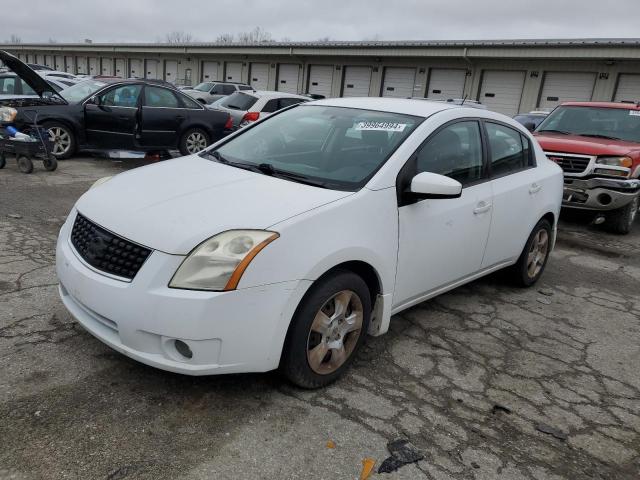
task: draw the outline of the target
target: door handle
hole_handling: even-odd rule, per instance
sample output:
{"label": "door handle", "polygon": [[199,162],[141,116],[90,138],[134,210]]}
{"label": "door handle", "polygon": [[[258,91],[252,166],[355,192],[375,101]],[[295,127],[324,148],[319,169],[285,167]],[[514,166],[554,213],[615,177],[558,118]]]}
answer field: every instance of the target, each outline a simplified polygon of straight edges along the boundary
{"label": "door handle", "polygon": [[180,120],[184,120],[185,118],[184,116],[180,115],[179,115],[175,117],[176,119]]}
{"label": "door handle", "polygon": [[532,196],[533,195],[537,193],[541,190],[542,186],[536,183],[534,183],[530,186],[529,191],[529,192]]}
{"label": "door handle", "polygon": [[474,214],[477,215],[482,214],[487,212],[492,208],[492,204],[491,203],[487,203],[483,201],[482,203],[481,201],[473,211]]}

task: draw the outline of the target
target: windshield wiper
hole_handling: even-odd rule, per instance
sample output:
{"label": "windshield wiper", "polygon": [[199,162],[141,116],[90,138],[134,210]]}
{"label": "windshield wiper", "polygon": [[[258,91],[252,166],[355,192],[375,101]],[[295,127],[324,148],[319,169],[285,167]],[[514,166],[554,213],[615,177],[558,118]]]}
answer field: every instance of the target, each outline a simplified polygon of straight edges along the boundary
{"label": "windshield wiper", "polygon": [[599,134],[592,134],[582,133],[578,135],[580,136],[596,138],[608,139],[613,140],[621,140],[621,139],[617,137]]}
{"label": "windshield wiper", "polygon": [[212,152],[207,151],[202,153],[202,155],[212,158],[222,164],[231,166],[239,168],[256,172],[262,172],[259,168],[253,164],[240,162],[231,161],[222,155],[219,151],[216,150]]}
{"label": "windshield wiper", "polygon": [[256,168],[261,172],[267,175],[272,176],[277,178],[281,178],[293,181],[299,183],[305,184],[322,188],[328,188],[327,185],[322,182],[315,181],[304,175],[283,170],[277,169],[271,164],[267,163],[260,163]]}
{"label": "windshield wiper", "polygon": [[565,131],[553,129],[542,129],[544,130],[539,130],[536,132],[546,132],[557,133],[565,135],[569,135],[570,133]]}

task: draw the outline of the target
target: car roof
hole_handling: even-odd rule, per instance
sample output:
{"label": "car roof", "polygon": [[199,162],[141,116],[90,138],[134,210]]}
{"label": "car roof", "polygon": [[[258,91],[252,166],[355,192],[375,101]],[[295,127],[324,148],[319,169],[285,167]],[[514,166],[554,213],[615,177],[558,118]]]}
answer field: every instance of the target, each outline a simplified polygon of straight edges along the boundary
{"label": "car roof", "polygon": [[[363,109],[411,115],[416,116],[427,117],[441,111],[451,109],[464,108],[464,106],[443,102],[436,102],[428,100],[405,99],[399,98],[361,97],[353,97],[349,98],[334,98],[314,101],[309,103],[313,105],[332,106]],[[482,111],[478,109],[478,113]]]}
{"label": "car roof", "polygon": [[622,102],[565,102],[560,105],[563,106],[569,106],[588,107],[611,108],[623,109],[632,110],[640,110],[640,103]]}

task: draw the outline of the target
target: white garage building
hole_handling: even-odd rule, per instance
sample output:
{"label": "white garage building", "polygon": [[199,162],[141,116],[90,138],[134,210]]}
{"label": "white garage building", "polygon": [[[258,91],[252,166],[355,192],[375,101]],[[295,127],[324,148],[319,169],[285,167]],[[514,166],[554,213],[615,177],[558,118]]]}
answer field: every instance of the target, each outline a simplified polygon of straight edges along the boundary
{"label": "white garage building", "polygon": [[575,39],[569,40],[440,41],[390,42],[315,42],[244,44],[74,44],[29,44],[7,45],[2,47],[29,62],[43,63],[61,70],[85,74],[164,79],[178,85],[195,84],[201,81],[221,80],[247,83],[258,89],[276,90],[292,93],[312,93],[328,97],[351,96],[426,97],[433,99],[466,98],[478,100],[494,110],[510,115],[539,108],[551,108],[568,100],[640,101],[640,39]]}

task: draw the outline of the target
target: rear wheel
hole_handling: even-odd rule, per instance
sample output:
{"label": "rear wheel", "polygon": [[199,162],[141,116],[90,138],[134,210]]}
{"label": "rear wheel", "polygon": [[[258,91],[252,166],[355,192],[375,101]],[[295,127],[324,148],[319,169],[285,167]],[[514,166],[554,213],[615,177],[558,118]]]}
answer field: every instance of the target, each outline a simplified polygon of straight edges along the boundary
{"label": "rear wheel", "polygon": [[605,222],[605,226],[610,232],[621,234],[628,234],[632,228],[640,206],[640,195],[637,195],[634,200],[625,206],[610,213],[607,217]]}
{"label": "rear wheel", "polygon": [[184,133],[181,139],[179,148],[182,155],[192,155],[201,151],[210,145],[210,139],[208,133],[201,129],[193,128]]}
{"label": "rear wheel", "polygon": [[312,287],[299,306],[293,319],[286,341],[281,364],[282,371],[291,382],[303,388],[317,388],[325,386],[339,378],[350,365],[357,351],[363,342],[368,328],[371,311],[371,302],[369,289],[361,277],[349,271],[339,270],[321,279]]}
{"label": "rear wheel", "polygon": [[529,287],[536,283],[541,276],[546,266],[547,261],[550,254],[552,242],[552,227],[548,220],[542,218],[534,228],[516,264],[511,267],[512,278],[515,283],[524,287]]}
{"label": "rear wheel", "polygon": [[19,169],[22,173],[29,174],[33,172],[33,163],[32,161],[29,157],[22,155],[17,158],[17,161]]}
{"label": "rear wheel", "polygon": [[43,126],[47,129],[50,138],[53,143],[52,151],[51,153],[58,159],[65,159],[70,157],[76,152],[76,138],[71,128],[64,124],[57,122],[46,122]]}

